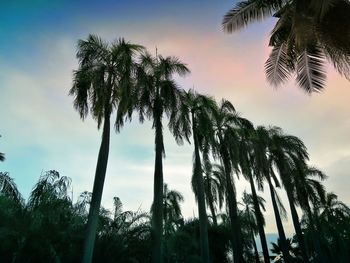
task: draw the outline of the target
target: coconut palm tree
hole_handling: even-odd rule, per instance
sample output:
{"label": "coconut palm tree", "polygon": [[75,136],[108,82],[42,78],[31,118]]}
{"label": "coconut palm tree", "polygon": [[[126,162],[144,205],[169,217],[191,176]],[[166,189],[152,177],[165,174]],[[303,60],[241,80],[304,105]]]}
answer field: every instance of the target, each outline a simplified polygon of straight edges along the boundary
{"label": "coconut palm tree", "polygon": [[180,121],[173,123],[177,130],[181,125],[184,127],[191,127],[186,136],[192,133],[194,145],[194,161],[193,165],[192,188],[195,194],[196,200],[198,204],[198,209],[200,228],[201,254],[202,262],[209,263],[209,252],[208,229],[208,220],[206,210],[206,195],[203,175],[202,162],[200,152],[209,147],[212,142],[213,134],[211,122],[211,114],[216,108],[216,103],[214,99],[197,93],[193,90],[189,90],[188,92],[183,92],[181,102],[182,100],[182,105],[181,110],[177,112],[176,119]]}
{"label": "coconut palm tree", "polygon": [[183,220],[181,211],[180,202],[181,204],[184,200],[184,199],[183,195],[179,192],[175,190],[169,190],[167,184],[164,184],[164,188],[163,192],[164,196],[163,202],[164,214],[164,232],[166,236],[168,236],[176,231],[176,227],[180,225]]}
{"label": "coconut palm tree", "polygon": [[269,186],[270,193],[273,206],[277,229],[278,229],[279,238],[283,254],[283,257],[286,262],[292,262],[289,254],[287,241],[284,230],[281,217],[286,217],[286,212],[282,203],[272,183],[273,180],[276,186],[280,188],[280,184],[275,174],[270,157],[271,156],[270,149],[271,144],[270,135],[274,133],[274,127],[266,128],[262,126],[258,126],[252,134],[250,139],[252,143],[253,152],[252,156],[252,160],[255,167],[255,174],[256,180],[260,189],[262,189],[263,185],[263,181],[267,181]]}
{"label": "coconut palm tree", "polygon": [[275,166],[279,173],[281,181],[286,191],[289,204],[294,227],[296,232],[297,239],[301,250],[304,262],[307,262],[308,260],[307,252],[298,214],[296,208],[297,200],[294,198],[295,186],[293,183],[293,168],[297,165],[305,164],[306,160],[308,160],[308,155],[307,150],[303,142],[298,138],[294,136],[284,134],[282,130],[276,127],[272,130],[270,130],[270,138],[271,142],[270,147],[270,158],[271,164]]}
{"label": "coconut palm tree", "polygon": [[212,165],[204,153],[203,155],[204,163],[203,167],[204,175],[203,179],[204,183],[206,202],[207,205],[210,210],[213,223],[216,227],[218,225],[217,220],[216,209],[217,205],[220,210],[223,205],[225,197],[225,175],[223,166],[216,164]]}
{"label": "coconut palm tree", "polygon": [[346,0],[312,0],[308,1],[298,0],[244,0],[237,3],[231,10],[227,12],[223,20],[223,25],[224,31],[231,33],[245,27],[249,24],[255,21],[259,21],[272,16],[276,17],[277,21],[271,33],[270,41],[269,45],[273,47],[269,57],[265,65],[265,70],[268,81],[275,86],[282,84],[294,73],[299,86],[307,92],[321,91],[325,86],[326,73],[325,72],[325,60],[328,59],[339,73],[350,79],[350,18],[348,14],[350,11],[350,3]]}
{"label": "coconut palm tree", "polygon": [[[258,227],[257,214],[255,208],[254,202],[254,198],[252,194],[248,194],[245,190],[243,194],[242,201],[244,206],[243,213],[247,219],[248,221],[249,229],[250,233],[250,237],[252,241],[254,251],[255,261],[258,263],[260,262],[259,256],[255,240],[255,236],[258,231]],[[262,197],[258,196],[257,198],[258,200],[259,208],[260,208],[264,211],[265,211],[265,207],[264,205],[265,201]],[[264,228],[265,222],[264,217],[263,219],[263,226]]]}
{"label": "coconut palm tree", "polygon": [[13,179],[9,175],[9,173],[5,172],[0,172],[0,195],[3,195],[10,199],[14,201],[17,205],[24,206],[24,200],[21,195]]}
{"label": "coconut palm tree", "polygon": [[184,76],[190,72],[185,64],[175,57],[165,57],[158,55],[154,58],[147,52],[141,55],[137,72],[137,88],[135,92],[135,98],[134,107],[138,112],[140,121],[143,122],[145,118],[152,119],[153,123],[153,129],[155,129],[155,159],[154,182],[153,208],[152,213],[152,231],[153,243],[152,258],[154,263],[163,262],[162,253],[163,213],[163,160],[165,153],[163,138],[163,120],[164,114],[169,117],[169,127],[176,139],[177,143],[182,143],[184,136],[188,139],[187,134],[187,128],[182,129],[182,126],[175,125],[175,114],[179,109],[181,92],[172,76],[177,75]]}
{"label": "coconut palm tree", "polygon": [[255,131],[253,127],[250,129],[239,129],[240,138],[239,153],[240,162],[239,162],[241,171],[244,176],[248,181],[251,187],[252,197],[257,225],[260,238],[265,258],[263,259],[266,261],[269,255],[264,227],[264,223],[263,217],[258,201],[258,197],[255,185],[256,180],[258,189],[263,190],[264,173],[262,171],[266,170],[267,163],[266,156],[266,148],[258,135],[259,135],[258,131]]}
{"label": "coconut palm tree", "polygon": [[233,180],[232,173],[234,171],[238,172],[238,163],[239,159],[237,154],[238,148],[238,143],[239,139],[236,130],[237,127],[252,126],[250,122],[240,117],[230,102],[226,100],[222,100],[216,111],[213,112],[212,122],[216,144],[215,142],[214,152],[215,156],[219,158],[224,168],[225,174],[226,204],[227,203],[231,225],[231,236],[232,248],[235,262],[243,262],[243,244],[241,236],[240,221],[239,222],[236,192]]}
{"label": "coconut palm tree", "polygon": [[[73,85],[69,94],[74,96],[74,107],[79,112],[81,119],[85,119],[90,111],[92,116],[97,122],[98,130],[103,125],[102,139],[97,161],[92,197],[88,219],[86,236],[84,245],[83,262],[91,262],[93,253],[97,223],[108,159],[110,138],[110,118],[113,111],[117,108],[118,104],[129,105],[123,101],[127,99],[133,83],[133,78],[134,58],[135,54],[143,49],[142,46],[129,43],[122,39],[110,44],[106,43],[102,39],[95,35],[89,35],[87,39],[78,41],[78,45],[77,58],[79,62],[79,68],[74,72]],[[122,123],[116,123],[118,130]]]}

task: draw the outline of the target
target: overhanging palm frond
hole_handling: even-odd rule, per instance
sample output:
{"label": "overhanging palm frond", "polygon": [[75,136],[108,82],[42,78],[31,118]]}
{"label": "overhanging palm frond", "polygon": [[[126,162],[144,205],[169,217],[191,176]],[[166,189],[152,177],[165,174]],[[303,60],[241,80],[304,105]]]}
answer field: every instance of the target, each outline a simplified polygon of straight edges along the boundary
{"label": "overhanging palm frond", "polygon": [[326,76],[324,66],[325,62],[325,58],[324,54],[320,48],[316,47],[312,49],[306,49],[302,52],[300,54],[297,60],[297,82],[300,87],[308,93],[316,92],[320,92],[325,87]]}
{"label": "overhanging palm frond", "polygon": [[282,1],[272,1],[250,0],[245,0],[247,1],[242,1],[236,4],[232,9],[228,11],[224,17],[222,22],[223,30],[229,33],[236,31],[245,27],[250,23],[256,21],[260,21],[270,16],[274,13],[275,9],[274,5]]}
{"label": "overhanging palm frond", "polygon": [[287,53],[287,47],[285,43],[273,47],[268,59],[265,64],[265,71],[267,79],[269,83],[276,87],[281,84],[285,83],[288,79],[289,78],[291,73],[289,61]]}

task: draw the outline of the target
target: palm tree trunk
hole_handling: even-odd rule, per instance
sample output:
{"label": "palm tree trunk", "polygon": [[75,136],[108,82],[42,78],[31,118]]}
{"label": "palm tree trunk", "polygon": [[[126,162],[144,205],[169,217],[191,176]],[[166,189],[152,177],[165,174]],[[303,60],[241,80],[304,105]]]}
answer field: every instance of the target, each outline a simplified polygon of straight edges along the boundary
{"label": "palm tree trunk", "polygon": [[105,110],[104,123],[103,128],[102,139],[98,156],[95,174],[92,196],[89,212],[87,225],[87,229],[84,244],[83,256],[82,263],[88,263],[92,262],[93,252],[96,234],[96,232],[100,207],[107,166],[108,161],[110,138],[110,114],[108,110]]}
{"label": "palm tree trunk", "polygon": [[270,261],[267,243],[265,234],[264,230],[263,221],[263,216],[261,212],[255,187],[253,178],[251,173],[249,173],[249,179],[252,193],[253,199],[254,208],[256,216],[258,227],[259,234],[263,251],[263,254],[265,263],[269,263]]}
{"label": "palm tree trunk", "polygon": [[251,232],[252,243],[253,241],[254,254],[256,263],[260,263],[259,255],[258,252],[256,243],[254,234],[251,228],[250,232]]}
{"label": "palm tree trunk", "polygon": [[198,211],[199,216],[200,230],[200,235],[201,257],[203,263],[209,263],[209,252],[208,229],[208,220],[206,212],[205,198],[204,185],[202,173],[202,169],[199,148],[195,126],[194,114],[192,111],[192,123],[193,135],[195,152],[194,175],[195,177],[196,175],[197,187]]}
{"label": "palm tree trunk", "polygon": [[304,262],[309,262],[307,255],[305,243],[298,215],[291,192],[288,186],[285,187],[287,193],[287,197],[289,202],[292,218],[293,223],[296,234],[299,244]]}
{"label": "palm tree trunk", "polygon": [[155,126],[155,160],[154,183],[154,188],[152,218],[151,222],[152,226],[152,263],[162,263],[163,261],[162,245],[163,223],[163,165],[162,161],[164,148],[163,142],[163,138],[161,116],[161,112],[155,112],[155,118],[154,122]]}
{"label": "palm tree trunk", "polygon": [[270,176],[267,176],[270,192],[271,197],[274,211],[276,223],[278,231],[279,237],[281,243],[283,256],[285,262],[287,263],[291,262],[290,254],[289,253],[288,249],[287,242],[283,226],[279,211],[273,186],[271,180]]}
{"label": "palm tree trunk", "polygon": [[[238,209],[235,190],[231,178],[231,170],[229,162],[230,162],[228,154],[226,150],[222,148],[221,151],[222,161],[224,166],[226,185],[226,193],[228,204],[229,215],[231,223],[231,238],[233,254],[234,262],[237,263],[244,263],[243,254],[243,246],[242,242],[240,222],[238,216]],[[223,147],[223,141],[221,137],[220,140],[221,147]]]}

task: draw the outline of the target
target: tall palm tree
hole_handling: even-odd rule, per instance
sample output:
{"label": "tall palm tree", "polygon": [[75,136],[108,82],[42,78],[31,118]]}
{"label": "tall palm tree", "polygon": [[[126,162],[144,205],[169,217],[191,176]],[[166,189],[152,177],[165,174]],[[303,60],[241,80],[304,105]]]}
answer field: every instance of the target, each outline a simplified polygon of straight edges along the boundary
{"label": "tall palm tree", "polygon": [[184,136],[188,139],[186,133],[187,129],[182,129],[182,126],[173,125],[175,122],[175,113],[179,110],[181,93],[173,77],[176,74],[183,76],[189,73],[189,69],[177,57],[165,57],[158,55],[154,58],[148,52],[141,55],[137,72],[137,86],[135,98],[135,107],[139,114],[140,121],[143,122],[145,118],[152,119],[155,132],[155,159],[154,182],[153,208],[152,213],[152,231],[153,243],[152,258],[154,263],[158,263],[163,261],[162,253],[163,213],[163,158],[165,154],[163,138],[163,118],[165,113],[169,118],[169,127],[176,139],[178,143],[182,143]]}
{"label": "tall palm tree", "polygon": [[270,148],[270,158],[271,162],[277,169],[279,173],[281,181],[286,191],[289,204],[291,212],[292,219],[296,234],[302,254],[304,262],[307,262],[308,260],[307,252],[298,214],[296,208],[297,200],[294,198],[295,186],[293,183],[293,174],[292,169],[297,165],[305,164],[306,160],[308,160],[308,155],[307,150],[303,142],[298,138],[294,136],[284,134],[282,130],[277,128],[270,131],[270,137],[271,141]]}
{"label": "tall palm tree", "polygon": [[292,262],[289,254],[288,245],[282,222],[281,216],[284,217],[286,216],[286,212],[283,205],[280,200],[276,191],[272,183],[273,180],[276,186],[280,188],[280,184],[276,176],[270,159],[271,155],[270,150],[271,142],[270,135],[274,134],[275,129],[279,129],[274,127],[266,128],[262,126],[258,126],[252,134],[251,139],[252,143],[253,153],[252,157],[255,168],[257,181],[260,188],[262,188],[263,181],[267,181],[269,188],[274,211],[275,218],[276,224],[278,231],[279,236],[279,240],[283,254],[283,257],[286,262]]}
{"label": "tall palm tree", "polygon": [[293,73],[296,73],[296,79],[299,86],[307,92],[321,91],[325,86],[325,82],[326,76],[324,64],[326,59],[330,61],[338,72],[346,77],[350,80],[350,18],[348,14],[350,11],[350,3],[346,0],[312,0],[308,1],[300,0],[244,0],[237,3],[231,10],[227,12],[223,20],[223,25],[224,31],[230,33],[245,27],[250,23],[263,20],[268,17],[274,16],[278,19],[271,33],[270,44],[273,48],[265,65],[265,70],[268,81],[273,85],[277,86],[284,83]]}
{"label": "tall palm tree", "polygon": [[[206,200],[202,164],[200,153],[204,149],[204,145],[209,145],[212,140],[213,136],[211,121],[211,115],[216,107],[216,103],[214,99],[197,93],[193,90],[189,90],[188,92],[183,92],[181,109],[177,114],[181,124],[185,124],[186,127],[192,127],[192,134],[194,145],[194,160],[193,167],[192,186],[198,205],[198,209],[200,228],[201,257],[203,263],[209,263],[209,252],[208,229],[208,220],[206,210]],[[175,126],[180,126],[179,124],[175,124]]]}
{"label": "tall palm tree", "polygon": [[[255,260],[258,263],[260,262],[259,256],[255,240],[255,235],[258,231],[258,224],[256,215],[257,215],[255,208],[254,201],[254,197],[250,194],[249,194],[245,191],[244,191],[242,199],[244,206],[245,206],[243,212],[248,220],[250,235],[253,245]],[[262,197],[258,196],[258,203],[260,208],[265,211],[265,207],[264,205],[265,201]],[[265,221],[263,217],[263,226],[265,225]]]}
{"label": "tall palm tree", "polygon": [[233,171],[238,171],[238,136],[235,127],[244,125],[253,126],[250,122],[238,116],[238,114],[231,103],[226,100],[222,100],[216,111],[213,112],[212,122],[216,143],[214,150],[215,155],[219,158],[224,168],[225,174],[226,204],[227,203],[231,225],[231,236],[232,248],[235,262],[243,262],[243,244],[241,234],[239,217],[238,216],[238,210],[236,192],[232,174]]}
{"label": "tall palm tree", "polygon": [[258,189],[263,190],[263,178],[264,173],[260,171],[265,170],[266,164],[266,154],[264,145],[262,141],[256,138],[258,133],[252,126],[250,129],[239,129],[240,139],[239,151],[240,165],[241,171],[244,176],[249,182],[251,189],[254,208],[255,214],[257,221],[257,225],[260,238],[264,255],[265,262],[268,262],[269,255],[265,232],[264,230],[263,217],[258,201],[258,197],[255,185],[255,180],[257,183]]}
{"label": "tall palm tree", "polygon": [[210,210],[213,223],[216,227],[218,225],[217,220],[216,209],[217,205],[220,210],[223,206],[225,195],[225,175],[223,166],[216,164],[212,165],[208,158],[207,161],[204,153],[203,157],[204,161],[203,169],[204,173],[204,178],[203,176],[205,191],[206,203]]}
{"label": "tall palm tree", "polygon": [[[83,262],[91,262],[92,258],[95,239],[98,216],[102,195],[108,159],[110,139],[110,118],[112,113],[117,107],[119,103],[125,104],[125,99],[127,99],[133,82],[134,57],[136,53],[142,50],[142,46],[129,43],[122,39],[110,44],[106,43],[102,39],[95,35],[89,35],[87,39],[78,41],[78,45],[77,58],[79,62],[79,67],[74,73],[73,85],[70,91],[70,95],[74,96],[74,107],[79,112],[81,119],[85,119],[90,111],[91,115],[97,122],[98,129],[103,125],[102,139],[97,161],[92,197],[88,219],[86,236],[84,245]],[[117,129],[122,125],[116,123]]]}
{"label": "tall palm tree", "polygon": [[183,195],[179,192],[175,190],[169,190],[167,184],[164,184],[164,188],[163,192],[164,196],[163,202],[164,214],[164,232],[166,236],[168,236],[176,231],[176,226],[179,226],[182,220],[182,216],[180,204],[184,201],[184,199]]}

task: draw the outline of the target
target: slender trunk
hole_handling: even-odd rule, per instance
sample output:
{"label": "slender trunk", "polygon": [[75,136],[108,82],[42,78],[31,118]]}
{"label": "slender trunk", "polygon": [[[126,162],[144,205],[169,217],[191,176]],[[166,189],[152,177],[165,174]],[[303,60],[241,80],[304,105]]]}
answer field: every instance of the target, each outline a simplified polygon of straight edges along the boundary
{"label": "slender trunk", "polygon": [[287,263],[291,262],[290,254],[289,253],[288,249],[287,242],[283,226],[278,207],[275,194],[273,185],[272,184],[270,176],[267,176],[270,192],[271,197],[274,211],[277,228],[278,230],[279,238],[281,242],[283,257],[284,257],[284,261]]}
{"label": "slender trunk", "polygon": [[152,263],[162,263],[163,261],[162,245],[163,223],[163,165],[162,161],[164,148],[163,143],[162,123],[161,118],[161,113],[156,111],[154,123],[155,127],[155,161],[154,184],[153,207],[151,225],[152,223]]}
{"label": "slender trunk", "polygon": [[194,144],[195,152],[194,175],[196,177],[197,187],[198,210],[200,227],[200,235],[201,257],[203,263],[210,263],[209,256],[209,252],[208,229],[208,220],[206,212],[205,198],[204,185],[202,173],[202,169],[199,148],[195,126],[194,114],[192,111],[192,124]]}
{"label": "slender trunk", "polygon": [[102,139],[98,156],[95,174],[92,196],[89,212],[87,226],[86,234],[84,244],[83,256],[82,263],[88,263],[92,262],[93,253],[96,234],[99,213],[102,196],[103,189],[107,166],[108,161],[110,138],[110,114],[108,110],[105,110],[104,122],[103,127]]}
{"label": "slender trunk", "polygon": [[285,186],[286,191],[287,193],[287,197],[289,202],[292,218],[293,223],[294,227],[301,251],[304,263],[305,262],[309,262],[307,255],[305,243],[299,219],[296,208],[294,204],[294,202],[292,194],[289,188],[289,186]]}
{"label": "slender trunk", "polygon": [[221,146],[221,153],[222,161],[224,166],[226,185],[226,192],[229,214],[231,225],[231,238],[233,253],[234,263],[244,263],[243,254],[243,247],[241,233],[240,221],[238,217],[238,209],[235,190],[231,178],[231,172],[229,156],[227,152],[224,148],[223,139],[219,137]]}
{"label": "slender trunk", "polygon": [[251,173],[249,173],[249,179],[252,193],[253,199],[254,208],[257,221],[259,234],[261,242],[263,253],[265,263],[269,263],[270,261],[267,243],[264,229],[263,220],[263,216],[261,212],[255,187],[253,178]]}

